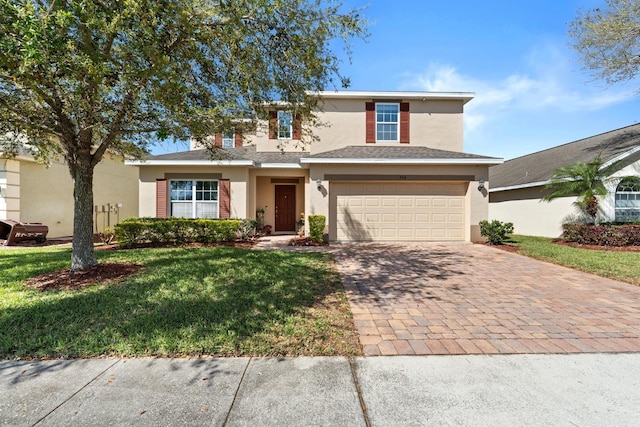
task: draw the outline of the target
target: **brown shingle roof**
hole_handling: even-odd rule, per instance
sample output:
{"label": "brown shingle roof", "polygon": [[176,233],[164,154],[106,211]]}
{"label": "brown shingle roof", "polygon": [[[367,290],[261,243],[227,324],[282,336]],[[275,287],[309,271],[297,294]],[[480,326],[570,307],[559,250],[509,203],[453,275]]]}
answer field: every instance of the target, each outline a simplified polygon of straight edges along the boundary
{"label": "brown shingle roof", "polygon": [[185,151],[181,152],[151,156],[145,160],[235,160],[250,160],[256,163],[299,163],[300,158],[310,155],[306,152],[256,152],[256,147],[252,145],[248,146],[234,148],[217,150],[214,155],[205,149]]}
{"label": "brown shingle roof", "polygon": [[499,163],[502,159],[460,152],[442,150],[421,146],[382,146],[377,144],[368,146],[348,146],[343,148],[315,154],[306,157],[312,159],[321,159],[325,158],[332,159],[435,159],[472,159],[495,160]]}
{"label": "brown shingle roof", "polygon": [[500,165],[494,166],[489,169],[489,181],[492,189],[496,189],[506,187],[531,185],[549,180],[557,168],[574,164],[578,162],[588,162],[599,156],[606,163],[640,146],[640,123],[609,132],[597,135],[510,160]]}

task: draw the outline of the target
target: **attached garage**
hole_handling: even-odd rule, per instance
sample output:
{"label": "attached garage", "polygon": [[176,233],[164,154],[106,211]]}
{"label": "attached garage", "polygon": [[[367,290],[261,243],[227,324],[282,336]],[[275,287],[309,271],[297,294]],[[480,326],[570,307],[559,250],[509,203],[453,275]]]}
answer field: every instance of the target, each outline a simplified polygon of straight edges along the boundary
{"label": "attached garage", "polygon": [[465,241],[466,219],[466,194],[468,182],[334,182],[330,183],[330,211],[331,223],[330,238],[340,241],[460,241]]}

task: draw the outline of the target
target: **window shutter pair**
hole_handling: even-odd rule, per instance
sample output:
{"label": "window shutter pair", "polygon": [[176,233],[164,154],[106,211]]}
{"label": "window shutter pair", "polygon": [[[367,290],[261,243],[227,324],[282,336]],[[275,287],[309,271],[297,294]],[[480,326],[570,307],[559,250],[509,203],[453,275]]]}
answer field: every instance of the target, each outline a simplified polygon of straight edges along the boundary
{"label": "window shutter pair", "polygon": [[[241,147],[243,146],[243,142],[242,135],[240,132],[236,131],[234,133],[234,145],[236,148]],[[222,146],[222,134],[215,134],[214,137],[214,142],[215,146],[221,148]]]}
{"label": "window shutter pair", "polygon": [[[269,139],[278,139],[278,119],[276,110],[270,110],[269,113]],[[297,140],[301,140],[301,123],[300,119],[298,115],[294,115],[292,126],[292,139]]]}
{"label": "window shutter pair", "polygon": [[[168,179],[156,179],[156,217],[161,218],[167,218],[169,215]],[[219,204],[219,218],[230,218],[231,214],[230,205],[230,180],[226,179],[220,179],[218,182]]]}
{"label": "window shutter pair", "polygon": [[[366,135],[365,137],[366,143],[376,143],[376,117],[375,102],[365,102],[366,118]],[[400,105],[399,130],[400,134],[399,141],[401,143],[410,143],[410,120],[409,122],[410,111],[408,102],[402,102]]]}

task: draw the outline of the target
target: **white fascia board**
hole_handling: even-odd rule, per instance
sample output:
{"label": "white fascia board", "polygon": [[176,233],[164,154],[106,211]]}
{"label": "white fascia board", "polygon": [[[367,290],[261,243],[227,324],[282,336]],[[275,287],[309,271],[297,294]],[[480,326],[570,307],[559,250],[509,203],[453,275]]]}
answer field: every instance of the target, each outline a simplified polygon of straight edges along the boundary
{"label": "white fascia board", "polygon": [[378,164],[401,165],[459,165],[474,164],[497,165],[503,163],[504,159],[391,159],[369,158],[301,158],[299,163],[308,164]]}
{"label": "white fascia board", "polygon": [[605,169],[618,162],[640,151],[640,145],[636,147],[613,158],[608,161],[601,166],[600,170],[601,170]]}
{"label": "white fascia board", "polygon": [[275,168],[294,169],[299,169],[304,167],[301,164],[297,163],[260,163],[255,166],[261,168]]}
{"label": "white fascia board", "polygon": [[250,160],[132,160],[130,161],[125,161],[125,165],[140,166],[253,166],[254,162]]}
{"label": "white fascia board", "polygon": [[475,97],[475,92],[425,92],[403,91],[322,91],[318,92],[308,92],[309,95],[330,99],[394,99],[410,99],[427,101],[428,100],[461,100],[467,103]]}
{"label": "white fascia board", "polygon": [[489,188],[489,192],[495,192],[513,190],[528,188],[540,186],[544,186],[550,182],[549,180],[545,181],[533,182],[529,183],[511,186],[498,187],[494,188]]}

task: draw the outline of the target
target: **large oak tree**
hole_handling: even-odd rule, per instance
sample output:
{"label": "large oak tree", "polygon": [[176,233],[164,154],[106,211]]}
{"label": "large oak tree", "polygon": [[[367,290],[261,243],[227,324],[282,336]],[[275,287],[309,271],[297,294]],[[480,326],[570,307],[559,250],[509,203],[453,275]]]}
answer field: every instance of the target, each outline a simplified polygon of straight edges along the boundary
{"label": "large oak tree", "polygon": [[345,83],[339,72],[340,59],[335,50],[336,40],[348,51],[350,39],[366,36],[365,23],[356,10],[344,11],[341,5],[330,0],[19,0],[0,0],[0,136],[0,151],[5,155],[27,150],[42,160],[63,155],[71,174],[74,190],[74,220],[71,271],[83,270],[97,264],[92,242],[93,170],[107,152],[141,156],[152,141],[169,137],[194,138],[206,144],[208,136],[229,127],[237,117],[255,120],[265,114],[264,107],[269,100],[285,101],[302,117],[311,116],[315,100],[309,93]]}
{"label": "large oak tree", "polygon": [[606,4],[602,8],[598,8],[579,11],[575,20],[569,24],[569,35],[572,39],[572,45],[579,55],[584,68],[590,71],[597,79],[602,79],[609,84],[636,79],[640,71],[640,0],[606,0]]}

